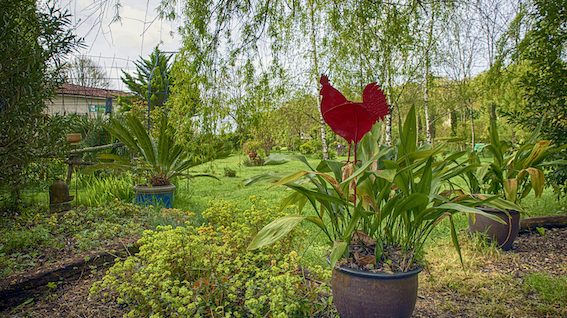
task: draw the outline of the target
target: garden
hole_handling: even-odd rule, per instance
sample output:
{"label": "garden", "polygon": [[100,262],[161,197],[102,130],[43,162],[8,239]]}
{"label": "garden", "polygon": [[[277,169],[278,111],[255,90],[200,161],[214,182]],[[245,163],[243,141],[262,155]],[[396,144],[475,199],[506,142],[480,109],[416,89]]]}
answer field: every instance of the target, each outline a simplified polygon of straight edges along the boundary
{"label": "garden", "polygon": [[[63,84],[76,84],[74,75],[83,71],[68,57],[85,46],[73,25],[71,12],[55,3],[0,1],[0,58],[9,62],[0,75],[0,316],[16,317],[567,317],[567,138],[565,1],[376,2],[372,1],[235,1],[191,2],[159,1],[156,11],[162,21],[183,20],[180,51],[170,54],[157,46],[136,61],[134,71],[123,70],[120,80],[129,91],[108,97],[104,114],[53,113],[49,110]],[[103,69],[89,64],[102,78],[89,74],[90,86],[113,92],[103,80]],[[120,1],[111,0],[96,6],[116,5],[113,21],[120,19]]]}

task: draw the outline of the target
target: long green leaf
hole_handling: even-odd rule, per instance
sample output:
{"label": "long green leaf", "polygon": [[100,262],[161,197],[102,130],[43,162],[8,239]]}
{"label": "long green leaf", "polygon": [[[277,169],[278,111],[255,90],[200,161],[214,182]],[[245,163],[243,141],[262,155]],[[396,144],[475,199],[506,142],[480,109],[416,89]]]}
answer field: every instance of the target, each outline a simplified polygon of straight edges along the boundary
{"label": "long green leaf", "polygon": [[292,174],[286,176],[280,179],[271,186],[274,186],[282,185],[293,182],[310,173],[309,171],[299,171]]}
{"label": "long green leaf", "polygon": [[484,216],[490,219],[503,224],[507,224],[502,219],[495,215],[470,207],[455,203],[445,203],[438,206],[431,208],[434,209],[441,210],[445,211],[450,210],[466,213],[471,214],[476,214]]}
{"label": "long green leaf", "polygon": [[122,123],[116,119],[112,118],[109,123],[109,124],[105,126],[106,130],[108,131],[115,137],[119,140],[132,152],[138,154],[143,154],[137,143],[134,137]]}
{"label": "long green leaf", "polygon": [[448,216],[450,223],[451,236],[453,244],[458,253],[461,264],[463,267],[464,269],[464,263],[461,250],[456,231],[455,225],[453,219],[451,215]]}
{"label": "long green leaf", "polygon": [[245,180],[243,180],[243,185],[245,186],[249,186],[258,182],[261,181],[265,180],[272,181],[282,179],[277,175],[273,173],[269,172],[251,177]]}
{"label": "long green leaf", "polygon": [[304,187],[292,184],[286,184],[286,186],[296,191],[301,193],[305,196],[326,205],[332,203],[340,205],[348,205],[348,203],[341,199],[337,197],[324,193],[318,191],[310,190]]}
{"label": "long green leaf", "polygon": [[342,258],[346,251],[348,246],[347,242],[341,241],[335,241],[332,249],[330,259],[332,269],[333,268],[338,260]]}
{"label": "long green leaf", "polygon": [[256,249],[272,244],[286,235],[296,227],[299,223],[303,221],[307,217],[301,216],[287,216],[275,220],[270,223],[260,230],[249,245],[247,250],[252,250]]}
{"label": "long green leaf", "polygon": [[407,115],[403,126],[400,130],[402,133],[400,137],[400,145],[401,143],[400,152],[401,156],[415,152],[417,147],[417,131],[416,118],[415,107],[412,105]]}
{"label": "long green leaf", "polygon": [[141,150],[145,160],[152,166],[156,166],[156,150],[154,145],[149,134],[144,126],[141,122],[136,116],[132,115],[128,115],[126,118],[130,132],[133,134],[137,141],[140,150]]}

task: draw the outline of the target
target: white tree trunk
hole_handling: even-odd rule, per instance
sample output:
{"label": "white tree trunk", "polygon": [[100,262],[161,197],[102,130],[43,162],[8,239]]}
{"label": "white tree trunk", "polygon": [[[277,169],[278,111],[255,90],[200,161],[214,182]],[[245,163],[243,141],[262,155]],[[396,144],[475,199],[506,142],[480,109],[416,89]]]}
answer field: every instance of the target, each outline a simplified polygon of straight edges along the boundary
{"label": "white tree trunk", "polygon": [[471,130],[471,150],[475,151],[474,150],[475,142],[475,128],[474,121],[473,112],[472,108],[468,109],[470,110]]}
{"label": "white tree trunk", "polygon": [[[310,1],[310,22],[311,26],[310,29],[310,33],[312,53],[312,59],[314,71],[316,77],[320,76],[319,70],[317,50],[316,34],[315,29],[314,5],[314,1]],[[323,159],[327,160],[329,158],[327,141],[326,140],[326,125],[322,114],[320,109],[321,97],[318,93],[318,103],[317,107],[319,111],[320,129],[321,143],[322,145]],[[317,89],[319,86],[317,83]]]}
{"label": "white tree trunk", "polygon": [[430,69],[430,53],[432,46],[433,37],[433,33],[435,14],[435,7],[433,4],[431,8],[431,13],[429,23],[429,29],[427,35],[427,44],[425,48],[424,56],[425,60],[424,75],[424,84],[423,91],[424,105],[425,121],[426,137],[427,143],[432,145],[433,143],[431,124],[429,113],[429,94],[428,87],[429,89]]}
{"label": "white tree trunk", "polygon": [[[385,143],[387,146],[391,146],[392,144],[392,118],[391,113],[385,117],[386,129],[385,139]],[[390,107],[390,108],[392,112],[393,107]]]}
{"label": "white tree trunk", "polygon": [[385,138],[385,143],[387,146],[391,146],[393,138],[392,137],[392,120],[394,108],[392,104],[391,103],[391,89],[392,85],[391,80],[390,64],[391,63],[387,62],[386,71],[387,69],[387,90],[386,88],[387,97],[389,108],[389,113],[385,118],[386,129]]}
{"label": "white tree trunk", "polygon": [[424,90],[424,105],[425,121],[426,137],[427,143],[431,144],[432,145],[433,144],[430,122],[428,104],[429,100],[428,89],[428,78],[429,78],[428,74],[428,70],[427,69],[425,73]]}

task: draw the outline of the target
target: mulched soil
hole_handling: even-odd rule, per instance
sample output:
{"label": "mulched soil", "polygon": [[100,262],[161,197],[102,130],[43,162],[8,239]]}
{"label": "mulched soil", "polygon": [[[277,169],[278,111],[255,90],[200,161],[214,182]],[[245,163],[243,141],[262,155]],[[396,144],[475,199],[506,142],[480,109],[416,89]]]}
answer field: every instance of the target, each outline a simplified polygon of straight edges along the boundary
{"label": "mulched soil", "polygon": [[[567,274],[567,228],[547,230],[544,236],[534,233],[520,235],[516,240],[513,249],[501,257],[499,262],[487,263],[482,267],[481,271],[509,274],[519,278],[527,274],[536,272],[563,275]],[[67,282],[40,299],[35,300],[4,313],[0,312],[0,316],[17,317],[120,317],[125,313],[124,309],[116,305],[97,302],[89,299],[88,292],[91,284],[103,276],[104,270],[100,268],[87,273],[74,281]],[[473,297],[463,297],[449,290],[437,291],[429,291],[421,288],[418,293],[418,300],[413,317],[477,317],[464,310],[479,305],[479,301]],[[443,304],[449,302],[458,307],[448,312]],[[428,275],[426,270],[421,275]],[[463,307],[463,312],[458,310]]]}
{"label": "mulched soil", "polygon": [[39,259],[48,259],[52,261],[48,261],[38,262],[38,265],[27,271],[14,274],[0,280],[0,290],[4,290],[9,286],[23,281],[32,276],[40,275],[43,273],[50,272],[69,264],[82,260],[94,257],[106,251],[118,251],[125,250],[139,239],[137,235],[135,237],[121,238],[117,238],[94,250],[80,253],[77,253],[73,248],[55,249],[51,248],[41,251],[42,256]]}
{"label": "mulched soil", "polygon": [[518,278],[528,273],[538,272],[559,275],[567,275],[567,228],[562,229],[550,229],[546,230],[544,236],[534,233],[530,233],[519,236],[514,243],[513,254],[518,257],[505,258],[503,263],[493,270],[501,271],[507,273],[514,273]]}
{"label": "mulched soil", "polygon": [[[567,228],[547,229],[544,236],[534,233],[528,233],[518,236],[511,251],[504,252],[497,262],[488,262],[481,267],[480,271],[488,273],[495,272],[510,275],[516,279],[520,279],[527,274],[534,273],[541,273],[555,275],[567,275]],[[477,317],[479,316],[466,310],[481,304],[481,300],[470,297],[464,297],[451,290],[433,291],[419,288],[418,299],[413,317]],[[440,310],[440,308],[446,308],[449,301],[455,309],[450,312]],[[424,271],[422,275],[427,279],[428,272]]]}
{"label": "mulched soil", "polygon": [[51,317],[56,318],[79,317],[122,317],[126,312],[117,305],[103,303],[89,299],[88,295],[91,285],[96,281],[101,279],[104,274],[105,270],[94,270],[90,273],[86,274],[75,281],[66,283],[55,290],[51,293],[38,300],[33,300],[28,304],[23,305],[8,312],[6,317],[33,317],[42,318]]}

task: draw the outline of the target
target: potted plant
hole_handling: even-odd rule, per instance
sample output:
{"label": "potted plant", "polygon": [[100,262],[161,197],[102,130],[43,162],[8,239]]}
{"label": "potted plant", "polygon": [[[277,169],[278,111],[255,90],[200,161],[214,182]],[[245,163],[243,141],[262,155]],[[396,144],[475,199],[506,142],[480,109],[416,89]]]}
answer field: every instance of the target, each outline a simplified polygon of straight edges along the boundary
{"label": "potted plant", "polygon": [[[518,205],[532,190],[537,198],[543,194],[545,178],[543,169],[545,165],[562,163],[564,161],[544,162],[555,149],[549,140],[537,140],[538,133],[537,131],[522,145],[516,149],[509,143],[500,140],[496,126],[493,121],[489,130],[490,134],[490,143],[485,146],[491,156],[491,161],[487,163],[482,163],[475,153],[471,153],[468,161],[478,167],[474,170],[470,170],[464,176],[472,193],[483,193],[497,195]],[[492,219],[481,216],[471,215],[469,219],[469,232],[485,232],[488,237],[504,250],[510,250],[518,234],[520,225],[520,209],[497,210],[490,207],[481,207],[482,210],[500,218],[506,223],[496,222]]]}
{"label": "potted plant", "polygon": [[[189,174],[187,170],[206,161],[202,158],[189,152],[174,140],[174,131],[168,125],[167,117],[163,114],[156,139],[150,135],[140,120],[136,116],[128,114],[121,121],[113,117],[105,128],[115,137],[126,146],[133,155],[138,156],[133,160],[124,162],[124,159],[114,155],[107,154],[101,156],[102,159],[113,160],[112,164],[124,166],[133,164],[143,172],[148,183],[135,186],[136,202],[143,205],[156,205],[160,204],[169,209],[173,206],[174,193],[176,188],[172,181],[179,177],[189,178],[200,177],[208,177],[217,178],[208,174]],[[219,151],[217,155],[223,155],[224,151]]]}
{"label": "potted plant", "polygon": [[308,202],[314,212],[283,217],[267,224],[255,237],[248,248],[255,249],[270,244],[283,237],[304,220],[313,223],[323,232],[331,247],[329,260],[333,270],[332,282],[333,300],[341,317],[411,317],[417,298],[418,275],[422,268],[424,244],[432,230],[444,219],[448,219],[453,242],[460,256],[460,250],[452,215],[460,212],[483,215],[491,219],[500,220],[474,207],[484,204],[502,208],[509,204],[495,196],[477,198],[446,186],[446,181],[468,171],[470,167],[457,163],[457,159],[465,152],[445,157],[441,156],[444,145],[417,147],[416,113],[413,107],[407,115],[404,125],[400,125],[400,140],[394,147],[379,149],[378,144],[378,128],[374,127],[354,149],[355,162],[344,163],[323,159],[317,167],[312,167],[304,158],[300,158],[309,168],[279,179],[276,184],[285,186],[294,192],[283,201],[283,205],[296,204],[301,212]]}

